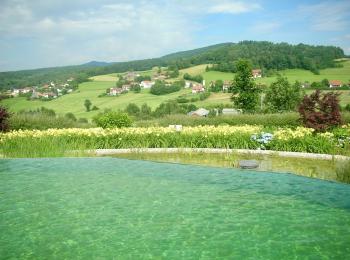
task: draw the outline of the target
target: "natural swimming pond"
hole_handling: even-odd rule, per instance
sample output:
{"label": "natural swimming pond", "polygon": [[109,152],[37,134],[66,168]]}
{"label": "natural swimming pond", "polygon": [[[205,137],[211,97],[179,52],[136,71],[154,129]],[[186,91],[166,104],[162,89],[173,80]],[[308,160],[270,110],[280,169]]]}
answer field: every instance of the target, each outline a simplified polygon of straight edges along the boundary
{"label": "natural swimming pond", "polygon": [[243,259],[291,259],[300,258],[325,259],[329,258],[346,259],[350,254],[350,185],[302,177],[290,174],[280,174],[223,168],[198,166],[112,158],[98,158],[14,159],[0,159],[0,258],[83,259],[107,258],[126,259],[212,259],[216,258]]}
{"label": "natural swimming pond", "polygon": [[350,160],[332,160],[290,157],[285,157],[274,155],[244,154],[240,153],[211,153],[195,152],[157,153],[135,152],[129,153],[114,154],[113,156],[120,158],[166,162],[189,164],[212,166],[216,167],[239,168],[239,160],[257,160],[260,166],[255,170],[260,171],[291,173],[307,177],[350,183]]}

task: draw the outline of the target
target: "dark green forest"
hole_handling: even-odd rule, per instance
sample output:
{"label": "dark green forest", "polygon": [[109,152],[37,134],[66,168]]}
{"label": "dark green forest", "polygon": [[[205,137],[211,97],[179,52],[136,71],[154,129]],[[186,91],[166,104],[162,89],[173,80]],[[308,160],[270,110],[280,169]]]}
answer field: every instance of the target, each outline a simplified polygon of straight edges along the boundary
{"label": "dark green forest", "polygon": [[223,43],[193,50],[175,53],[158,58],[140,60],[125,62],[117,62],[104,65],[99,64],[94,67],[92,63],[88,66],[84,65],[49,68],[10,72],[0,72],[0,90],[45,84],[52,81],[57,82],[63,82],[70,77],[74,77],[77,83],[87,81],[89,77],[97,75],[130,71],[131,70],[137,71],[148,70],[155,66],[172,66],[181,69],[201,64],[215,64],[208,70],[216,70],[226,72],[235,72],[235,61],[241,58],[249,59],[255,68],[260,68],[264,70],[279,70],[293,68],[307,69],[317,74],[319,69],[330,67],[341,66],[334,61],[334,59],[345,57],[343,50],[341,48],[332,46],[314,46],[302,44],[294,45],[286,43],[274,43],[263,41],[245,41],[237,43]]}

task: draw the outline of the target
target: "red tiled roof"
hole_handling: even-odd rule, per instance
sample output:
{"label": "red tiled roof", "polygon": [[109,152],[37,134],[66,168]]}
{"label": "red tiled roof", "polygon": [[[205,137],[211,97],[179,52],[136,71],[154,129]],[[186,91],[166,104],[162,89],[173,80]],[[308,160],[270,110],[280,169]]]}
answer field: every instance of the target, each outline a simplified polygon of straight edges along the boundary
{"label": "red tiled roof", "polygon": [[191,88],[194,90],[202,90],[203,88],[204,87],[200,84],[196,84],[198,85],[195,85]]}
{"label": "red tiled roof", "polygon": [[330,85],[334,85],[339,86],[337,85],[342,85],[342,82],[339,80],[331,80],[329,81]]}

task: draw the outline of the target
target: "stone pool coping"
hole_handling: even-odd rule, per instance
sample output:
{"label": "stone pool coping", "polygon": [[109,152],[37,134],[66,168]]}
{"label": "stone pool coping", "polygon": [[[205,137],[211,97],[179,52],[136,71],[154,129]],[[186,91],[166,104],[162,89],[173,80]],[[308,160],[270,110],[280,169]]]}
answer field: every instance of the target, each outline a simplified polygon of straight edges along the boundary
{"label": "stone pool coping", "polygon": [[274,151],[272,150],[260,150],[238,149],[231,149],[209,148],[130,148],[126,149],[103,149],[89,150],[89,152],[93,153],[98,156],[110,155],[117,154],[140,153],[213,153],[222,154],[226,153],[231,154],[236,153],[240,154],[261,155],[271,155],[283,157],[310,158],[309,159],[335,160],[350,160],[350,157],[341,155],[320,154],[299,152]]}

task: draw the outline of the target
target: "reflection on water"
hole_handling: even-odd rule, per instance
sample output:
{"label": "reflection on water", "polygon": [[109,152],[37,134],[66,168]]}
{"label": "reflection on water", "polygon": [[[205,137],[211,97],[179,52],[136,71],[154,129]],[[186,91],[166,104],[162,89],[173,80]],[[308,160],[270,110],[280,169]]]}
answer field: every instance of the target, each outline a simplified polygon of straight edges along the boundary
{"label": "reflection on water", "polygon": [[253,159],[259,161],[259,166],[258,171],[268,171],[292,173],[303,176],[328,180],[332,180],[341,182],[350,183],[350,161],[338,160],[340,161],[331,160],[302,158],[286,157],[282,157],[271,155],[234,154],[196,153],[131,153],[127,154],[116,154],[115,157],[122,158],[142,160],[147,160],[168,162],[190,164],[195,164],[211,166],[217,166],[229,168],[232,167],[238,167],[239,160]]}

